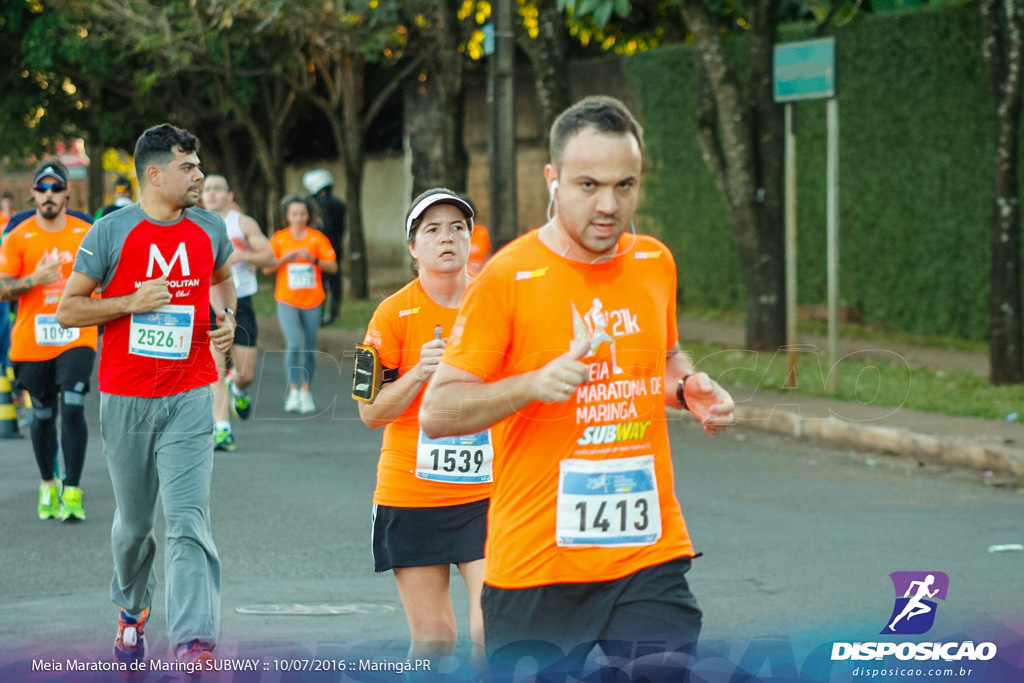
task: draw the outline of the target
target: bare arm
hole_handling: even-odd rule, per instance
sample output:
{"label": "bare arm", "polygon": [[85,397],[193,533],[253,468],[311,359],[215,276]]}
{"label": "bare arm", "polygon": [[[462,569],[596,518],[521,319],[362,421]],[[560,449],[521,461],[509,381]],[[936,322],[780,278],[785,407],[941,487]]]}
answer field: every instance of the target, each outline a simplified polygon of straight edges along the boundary
{"label": "bare arm", "polygon": [[273,258],[269,265],[263,267],[261,271],[265,274],[272,274],[276,272],[280,266],[294,261],[300,258],[305,258],[312,261],[312,258],[305,249],[299,249],[287,252],[278,257],[272,253]]}
{"label": "bare arm", "polygon": [[666,358],[666,369],[665,400],[666,406],[682,409],[677,399],[676,391],[679,380],[694,373],[695,369],[691,357],[676,345],[668,350]]}
{"label": "bare arm", "polygon": [[320,267],[323,272],[330,274],[334,274],[338,272],[339,268],[337,260],[326,260],[318,259],[314,262]]}
{"label": "bare arm", "polygon": [[162,278],[146,281],[134,293],[116,297],[94,298],[90,296],[100,283],[78,271],[71,274],[57,308],[57,318],[62,327],[86,327],[102,324],[129,314],[147,312],[169,303],[171,298],[166,279]]}
{"label": "bare arm", "polygon": [[216,315],[216,321],[217,329],[208,331],[208,336],[217,351],[224,353],[229,352],[233,344],[236,320],[233,315],[229,315],[224,312],[227,308],[234,310],[237,304],[237,299],[230,264],[226,262],[211,275],[210,304]]}
{"label": "bare arm", "polygon": [[247,251],[236,250],[232,255],[233,262],[243,261],[261,268],[276,266],[277,262],[268,240],[259,227],[255,220],[248,216],[243,215],[239,220],[239,226],[249,246]]}
{"label": "bare arm", "polygon": [[0,301],[11,301],[16,300],[31,290],[35,285],[32,280],[32,275],[16,279],[8,275],[0,274]]}
{"label": "bare arm", "polygon": [[534,401],[553,402],[566,402],[580,385],[586,383],[590,368],[579,360],[590,350],[590,340],[575,343],[570,350],[538,369],[491,382],[484,382],[473,374],[442,362],[424,395],[419,416],[421,428],[426,435],[433,438],[471,433],[482,431]]}
{"label": "bare arm", "polygon": [[36,266],[32,274],[26,277],[16,279],[6,274],[0,274],[0,301],[10,301],[17,300],[36,286],[48,284],[56,281],[60,276],[60,264],[55,260],[51,260],[48,254],[44,254]]}
{"label": "bare arm", "polygon": [[365,425],[373,429],[384,426],[402,414],[421,391],[425,383],[431,379],[439,365],[445,342],[440,339],[433,339],[422,346],[419,360],[415,366],[396,380],[382,387],[373,403],[359,403],[360,416]]}

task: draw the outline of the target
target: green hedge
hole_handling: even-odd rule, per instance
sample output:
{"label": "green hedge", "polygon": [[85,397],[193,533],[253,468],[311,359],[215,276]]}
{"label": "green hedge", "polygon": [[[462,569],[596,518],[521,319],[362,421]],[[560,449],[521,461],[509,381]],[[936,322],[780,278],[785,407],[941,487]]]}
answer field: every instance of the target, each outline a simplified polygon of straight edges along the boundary
{"label": "green hedge", "polygon": [[[840,299],[864,305],[867,322],[883,323],[893,329],[922,334],[952,334],[968,339],[985,339],[987,330],[993,110],[981,54],[977,3],[930,8],[912,12],[862,17],[835,30],[840,118]],[[682,304],[712,308],[743,308],[743,288],[738,257],[718,192],[701,156],[694,123],[695,99],[692,54],[688,46],[670,46],[633,56],[626,61],[630,85],[640,101],[650,158],[643,209],[647,228],[667,242],[677,254]],[[825,194],[826,128],[824,100],[798,104],[798,286],[800,303],[822,303],[826,299],[825,240]],[[787,25],[781,32],[780,41],[810,38],[811,26]],[[739,39],[732,47],[742,62],[747,51]]]}

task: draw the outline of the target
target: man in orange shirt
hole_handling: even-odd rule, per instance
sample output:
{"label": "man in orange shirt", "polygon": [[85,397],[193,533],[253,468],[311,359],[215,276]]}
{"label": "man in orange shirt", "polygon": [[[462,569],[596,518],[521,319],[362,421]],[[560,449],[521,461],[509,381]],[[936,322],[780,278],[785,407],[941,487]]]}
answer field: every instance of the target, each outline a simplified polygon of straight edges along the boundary
{"label": "man in orange shirt", "polygon": [[642,178],[643,141],[641,128],[621,101],[606,97],[587,98],[561,113],[551,129],[550,163],[544,168],[555,212],[550,222],[503,247],[467,291],[441,363],[423,397],[420,414],[421,430],[431,438],[478,431],[502,420],[503,438],[495,449],[484,589],[482,595],[487,650],[492,666],[514,666],[522,655],[537,658],[541,671],[578,673],[595,642],[610,656],[632,657],[638,640],[671,652],[690,652],[700,632],[701,613],[685,579],[694,551],[675,492],[665,407],[684,407],[696,414],[708,434],[717,434],[733,421],[733,400],[719,385],[695,368],[678,346],[675,261],[665,245],[632,229]]}
{"label": "man in orange shirt", "polygon": [[[79,246],[90,226],[85,221],[66,214],[68,199],[68,171],[58,160],[41,162],[34,175],[33,199],[36,205],[36,214],[13,229],[0,246],[0,301],[20,300],[18,314],[12,333],[10,355],[19,389],[28,391],[32,401],[31,438],[41,477],[38,507],[39,519],[85,520],[80,482],[85,456],[88,434],[84,411],[84,398],[88,390],[96,354],[97,327],[62,328],[56,320],[56,310]],[[64,454],[65,473],[62,483],[55,471],[58,414],[61,421],[60,447]]]}

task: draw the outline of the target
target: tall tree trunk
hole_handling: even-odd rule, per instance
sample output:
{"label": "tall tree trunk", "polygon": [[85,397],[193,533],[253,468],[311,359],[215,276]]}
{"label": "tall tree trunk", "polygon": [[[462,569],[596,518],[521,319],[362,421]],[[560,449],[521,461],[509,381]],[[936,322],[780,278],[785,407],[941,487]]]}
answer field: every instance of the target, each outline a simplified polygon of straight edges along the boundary
{"label": "tall tree trunk", "polygon": [[699,90],[697,120],[699,141],[724,203],[740,258],[746,291],[746,346],[754,350],[774,350],[785,343],[785,322],[783,216],[781,157],[781,116],[771,94],[771,47],[775,39],[775,15],[778,0],[759,0],[751,16],[751,72],[748,96],[744,98],[736,67],[728,58],[716,23],[702,0],[683,0],[682,13],[694,37],[694,54]]}
{"label": "tall tree trunk", "polygon": [[340,102],[341,123],[340,138],[341,152],[346,178],[346,192],[349,240],[349,272],[352,295],[356,300],[369,298],[368,266],[366,254],[361,205],[364,157],[364,146],[363,89],[366,62],[362,56],[354,53],[345,53],[340,58],[338,71],[338,88],[341,95]]}
{"label": "tall tree trunk", "polygon": [[412,160],[413,196],[432,187],[442,186],[457,191],[465,191],[468,168],[468,156],[465,149],[463,121],[463,86],[464,58],[458,49],[458,19],[454,9],[449,3],[440,2],[422,6],[422,50],[428,55],[415,78],[406,79],[403,94],[403,119]]}
{"label": "tall tree trunk", "polygon": [[92,134],[86,141],[86,152],[90,162],[87,172],[87,204],[90,215],[94,215],[104,204],[105,174],[103,166],[103,155],[105,147],[101,141],[96,138],[96,134]]}
{"label": "tall tree trunk", "polygon": [[777,24],[778,0],[760,0],[752,5],[750,40],[750,71],[749,96],[752,115],[751,124],[755,156],[756,214],[759,251],[754,277],[755,301],[748,292],[746,331],[748,348],[760,350],[775,350],[786,341],[785,315],[784,180],[784,131],[783,108],[774,101],[773,82],[774,46],[777,40]]}
{"label": "tall tree trunk", "polygon": [[982,0],[979,4],[981,21],[982,48],[987,68],[989,84],[995,104],[995,136],[993,170],[993,194],[990,218],[991,248],[990,299],[989,306],[990,380],[991,384],[1018,384],[1024,381],[1024,352],[1022,348],[1021,229],[1019,166],[1022,68],[1024,64],[1024,0]]}
{"label": "tall tree trunk", "polygon": [[516,43],[530,61],[536,94],[540,105],[545,147],[547,144],[551,126],[558,115],[572,104],[568,64],[568,41],[564,15],[557,5],[557,0],[537,0],[538,24],[538,36],[531,39],[520,23],[516,32]]}
{"label": "tall tree trunk", "polygon": [[463,111],[461,90],[453,94],[443,86],[439,86],[440,77],[430,75],[437,72],[425,70],[423,79],[407,79],[403,92],[403,118],[411,160],[411,169],[413,182],[412,195],[416,197],[420,192],[433,187],[446,187],[455,191],[466,190],[467,167],[468,163],[463,138]]}

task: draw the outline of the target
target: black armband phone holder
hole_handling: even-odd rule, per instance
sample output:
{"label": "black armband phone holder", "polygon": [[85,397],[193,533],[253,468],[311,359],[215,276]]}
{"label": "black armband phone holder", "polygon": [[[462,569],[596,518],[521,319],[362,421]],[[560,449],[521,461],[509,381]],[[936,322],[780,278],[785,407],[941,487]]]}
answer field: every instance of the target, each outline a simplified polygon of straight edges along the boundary
{"label": "black armband phone holder", "polygon": [[358,344],[356,349],[353,379],[352,398],[365,403],[372,403],[380,389],[385,384],[398,379],[398,369],[384,368],[381,363],[377,349],[370,345]]}

